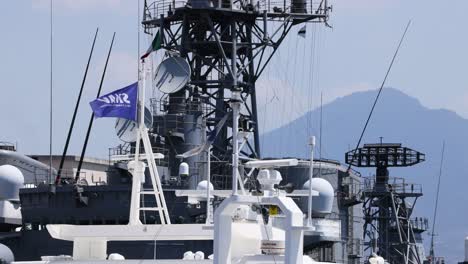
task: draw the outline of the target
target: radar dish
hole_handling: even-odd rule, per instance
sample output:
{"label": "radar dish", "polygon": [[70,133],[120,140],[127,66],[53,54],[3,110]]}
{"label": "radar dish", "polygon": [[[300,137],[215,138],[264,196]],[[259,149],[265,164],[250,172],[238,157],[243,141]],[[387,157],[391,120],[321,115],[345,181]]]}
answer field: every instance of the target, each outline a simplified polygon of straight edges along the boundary
{"label": "radar dish", "polygon": [[180,57],[172,57],[163,61],[159,66],[155,75],[154,79],[155,83],[155,87],[164,93],[169,94],[174,93],[180,90],[187,84],[190,79],[191,71],[190,66],[184,58]]}
{"label": "radar dish", "polygon": [[[120,140],[121,140],[128,143],[135,142],[137,139],[138,123],[132,120],[125,119],[121,118],[118,118],[116,122],[115,127],[116,133]],[[153,121],[153,117],[151,111],[147,108],[145,106],[145,121],[144,121],[147,128],[151,128]]]}

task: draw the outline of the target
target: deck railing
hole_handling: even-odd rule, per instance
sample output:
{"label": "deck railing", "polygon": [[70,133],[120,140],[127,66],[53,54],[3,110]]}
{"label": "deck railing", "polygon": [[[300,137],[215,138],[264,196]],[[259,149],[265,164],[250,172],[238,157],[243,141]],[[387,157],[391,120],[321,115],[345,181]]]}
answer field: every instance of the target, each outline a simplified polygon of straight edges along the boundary
{"label": "deck railing", "polygon": [[329,9],[328,2],[327,0],[306,0],[302,1],[294,0],[261,0],[257,1],[239,0],[233,0],[229,1],[221,0],[156,0],[147,5],[145,9],[143,20],[148,21],[159,19],[163,15],[164,17],[172,15],[176,9],[185,7],[202,6],[205,8],[217,8],[237,10],[254,10],[260,13],[266,12],[269,13],[284,14],[284,18],[290,14],[314,15],[326,17]]}

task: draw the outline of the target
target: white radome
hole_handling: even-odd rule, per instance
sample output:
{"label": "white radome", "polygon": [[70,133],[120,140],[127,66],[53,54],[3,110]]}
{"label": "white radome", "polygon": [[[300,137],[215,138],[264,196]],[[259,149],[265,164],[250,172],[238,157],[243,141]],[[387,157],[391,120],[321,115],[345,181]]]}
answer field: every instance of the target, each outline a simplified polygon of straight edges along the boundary
{"label": "white radome", "polygon": [[[207,190],[207,181],[205,180],[201,181],[198,184],[196,189],[199,190]],[[210,181],[209,186],[211,191],[214,190],[213,184]]]}
{"label": "white radome", "polygon": [[14,261],[14,256],[10,248],[9,249],[6,245],[0,244],[0,260],[4,262],[5,263],[10,263]]}
{"label": "white radome", "polygon": [[109,255],[108,260],[125,260],[125,257],[122,255],[117,253],[113,253]]}
{"label": "white radome", "polygon": [[384,258],[381,258],[383,257],[376,255],[378,254],[373,253],[371,258],[369,258],[369,263],[372,264],[385,264],[385,262]]}
{"label": "white radome", "polygon": [[[333,187],[327,180],[320,178],[312,178],[312,190],[318,191],[319,195],[313,197],[313,211],[320,213],[330,213],[332,209],[334,197],[334,191]],[[308,190],[310,185],[309,180],[303,185],[303,189]]]}
{"label": "white radome", "polygon": [[5,200],[19,201],[19,189],[24,186],[24,178],[23,174],[17,167],[10,165],[2,165],[0,168],[0,199]]}
{"label": "white radome", "polygon": [[180,162],[179,169],[179,176],[189,176],[189,166],[186,162],[182,162],[181,164]]}

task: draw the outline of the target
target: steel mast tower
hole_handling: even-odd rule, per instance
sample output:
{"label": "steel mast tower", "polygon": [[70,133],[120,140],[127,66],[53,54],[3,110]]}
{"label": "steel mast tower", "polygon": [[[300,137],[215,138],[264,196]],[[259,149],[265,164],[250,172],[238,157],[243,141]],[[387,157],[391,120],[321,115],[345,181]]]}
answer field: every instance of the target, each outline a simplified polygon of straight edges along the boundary
{"label": "steel mast tower", "polygon": [[389,178],[388,167],[406,167],[415,165],[425,160],[425,154],[397,144],[379,143],[377,144],[365,144],[362,148],[347,152],[345,157],[346,163],[358,167],[376,167],[376,177],[366,179],[362,188],[362,193],[364,213],[364,237],[366,249],[378,254],[391,264],[412,263],[424,263],[416,243],[417,238],[425,229],[420,226],[427,226],[427,221],[422,223],[420,219],[412,221],[411,216],[418,197],[422,196],[421,185],[408,183],[402,178]]}
{"label": "steel mast tower", "polygon": [[[257,109],[256,82],[294,24],[309,22],[327,23],[329,8],[326,0],[316,2],[305,0],[248,0],[157,0],[155,1],[145,1],[143,25],[147,34],[158,29],[163,38],[162,45],[168,56],[179,56],[186,59],[191,69],[190,82],[180,91],[167,95],[164,110],[167,114],[160,123],[172,124],[172,129],[155,128],[160,140],[168,149],[169,163],[175,163],[175,155],[183,151],[177,146],[190,140],[175,133],[177,120],[181,115],[192,114],[196,119],[202,116],[203,122],[195,121],[200,131],[212,131],[225,114],[231,112],[230,100],[233,91],[239,91],[241,95],[241,114],[239,124],[240,131],[253,132],[253,138],[246,142],[246,150],[243,155],[257,158],[261,157],[260,148]],[[232,139],[228,128],[232,126],[232,118],[229,118],[213,146],[213,155],[217,158],[211,169],[215,181],[217,175],[230,176],[229,162],[232,154]],[[170,170],[174,175],[177,167],[172,164]],[[187,124],[187,120],[179,122]],[[189,184],[193,187],[194,183]]]}

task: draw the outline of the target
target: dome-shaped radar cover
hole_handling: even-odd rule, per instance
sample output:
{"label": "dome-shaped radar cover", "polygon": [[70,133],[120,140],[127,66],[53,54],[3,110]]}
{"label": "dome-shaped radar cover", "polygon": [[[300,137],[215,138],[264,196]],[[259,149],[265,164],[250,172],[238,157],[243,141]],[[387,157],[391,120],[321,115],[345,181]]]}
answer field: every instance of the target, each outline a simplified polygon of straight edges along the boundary
{"label": "dome-shaped radar cover", "polygon": [[174,93],[182,89],[187,84],[190,79],[191,71],[190,66],[184,58],[180,57],[172,57],[163,61],[159,66],[155,75],[154,79],[155,87],[164,93],[169,94]]}
{"label": "dome-shaped radar cover", "polygon": [[[333,187],[327,180],[320,178],[312,178],[312,189],[318,192],[319,195],[313,197],[313,211],[320,213],[331,213],[332,209],[334,197],[334,191]],[[303,189],[308,190],[310,185],[309,181],[305,181],[307,182],[303,185]]]}
{"label": "dome-shaped radar cover", "polygon": [[24,177],[21,171],[17,167],[10,165],[2,165],[0,168],[0,199],[6,200],[10,200],[19,201],[19,189],[24,186]]}

